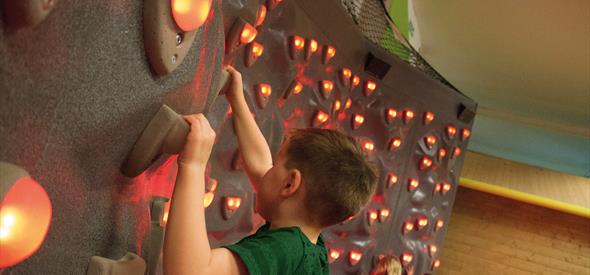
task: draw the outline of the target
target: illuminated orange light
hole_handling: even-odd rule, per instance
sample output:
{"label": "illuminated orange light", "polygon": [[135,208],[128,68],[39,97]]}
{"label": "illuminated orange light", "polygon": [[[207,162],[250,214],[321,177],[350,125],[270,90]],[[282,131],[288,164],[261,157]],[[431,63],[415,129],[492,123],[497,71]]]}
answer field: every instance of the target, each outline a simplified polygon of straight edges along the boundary
{"label": "illuminated orange light", "polygon": [[444,221],[439,219],[438,221],[437,219],[436,228],[437,230],[442,228],[444,225]]}
{"label": "illuminated orange light", "polygon": [[373,210],[369,210],[371,211],[368,211],[369,222],[370,226],[372,224],[377,220],[378,216],[378,215],[377,211]]}
{"label": "illuminated orange light", "polygon": [[302,91],[303,87],[303,86],[300,82],[296,82],[296,83],[293,89],[293,94],[298,94]]}
{"label": "illuminated orange light", "polygon": [[19,179],[7,190],[5,190],[4,197],[0,202],[0,269],[17,264],[29,257],[37,251],[45,240],[47,231],[51,222],[52,212],[51,202],[46,192],[42,186],[30,177],[26,176]]}
{"label": "illuminated orange light", "polygon": [[329,118],[329,115],[322,111],[318,111],[315,118],[318,123],[319,121],[319,124],[325,123]]}
{"label": "illuminated orange light", "polygon": [[336,53],[336,49],[332,46],[328,46],[327,51],[328,58],[330,58],[334,57]]}
{"label": "illuminated orange light", "polygon": [[262,95],[266,97],[270,96],[272,93],[272,89],[270,85],[268,84],[259,84],[259,90]]}
{"label": "illuminated orange light", "polygon": [[438,268],[440,265],[440,260],[436,259],[438,260],[434,260],[433,263],[433,268]]}
{"label": "illuminated orange light", "polygon": [[349,109],[350,108],[352,104],[352,100],[349,98],[347,98],[345,102],[345,109]]}
{"label": "illuminated orange light", "polygon": [[365,96],[369,96],[376,88],[376,83],[372,81],[368,80],[365,85]]}
{"label": "illuminated orange light", "polygon": [[450,137],[448,138],[453,138],[456,133],[456,128],[454,126],[450,125],[448,126],[447,127],[447,135]]}
{"label": "illuminated orange light", "polygon": [[412,231],[414,228],[414,224],[412,222],[406,221],[404,224],[404,231],[407,232]]}
{"label": "illuminated orange light", "polygon": [[429,250],[431,255],[436,253],[437,251],[437,246],[435,245],[429,245]]}
{"label": "illuminated orange light", "polygon": [[461,150],[459,147],[455,147],[453,156],[455,157],[459,157],[460,156],[462,151]]}
{"label": "illuminated orange light", "polygon": [[206,20],[208,16],[211,6],[211,0],[171,0],[172,14],[173,18],[177,25],[180,29],[186,32],[195,30],[203,24]]}
{"label": "illuminated orange light", "polygon": [[355,87],[359,85],[360,83],[360,77],[357,75],[355,75],[352,79],[352,83],[353,87]]}
{"label": "illuminated orange light", "polygon": [[248,23],[245,23],[240,36],[240,41],[242,44],[246,44],[250,43],[254,40],[257,35],[257,30],[253,26]]}
{"label": "illuminated orange light", "polygon": [[330,249],[329,258],[330,258],[330,262],[334,262],[336,260],[340,257],[340,252],[336,250]]}
{"label": "illuminated orange light", "polygon": [[384,222],[387,218],[388,216],[389,218],[390,213],[389,209],[384,209],[386,208],[382,209],[381,209],[379,213],[379,218],[381,222]]}
{"label": "illuminated orange light", "polygon": [[365,141],[363,144],[363,148],[364,148],[369,151],[373,151],[374,149],[374,143],[373,143],[369,141]]}
{"label": "illuminated orange light", "polygon": [[322,80],[322,88],[328,93],[330,93],[332,91],[333,87],[333,82],[329,80]]}
{"label": "illuminated orange light", "polygon": [[165,226],[167,223],[169,216],[170,203],[169,201],[165,203],[164,206],[162,217],[161,224]]}
{"label": "illuminated orange light", "polygon": [[446,149],[442,148],[440,148],[438,152],[438,158],[439,160],[444,158],[446,155]]}
{"label": "illuminated orange light", "polygon": [[310,51],[311,53],[315,53],[317,51],[318,47],[318,42],[316,40],[312,39],[310,41],[309,47],[310,45]]}
{"label": "illuminated orange light", "polygon": [[340,105],[342,105],[340,100],[336,100],[333,104],[333,112],[336,112],[340,111],[340,110],[342,106]]}
{"label": "illuminated orange light", "polygon": [[210,206],[214,198],[214,192],[209,191],[211,192],[206,192],[204,195],[204,207],[207,208]]}
{"label": "illuminated orange light", "polygon": [[424,115],[424,124],[427,125],[431,123],[434,119],[434,113],[430,112],[426,112]]}
{"label": "illuminated orange light", "polygon": [[414,116],[414,112],[411,110],[404,110],[403,115],[404,122],[407,123],[412,120]]}
{"label": "illuminated orange light", "polygon": [[420,168],[421,170],[429,168],[432,164],[432,160],[429,158],[425,156],[424,156],[421,161],[420,164]]}
{"label": "illuminated orange light", "polygon": [[294,36],[293,40],[294,46],[294,48],[298,50],[302,50],[303,49],[305,45],[305,41],[302,37],[298,36]]}
{"label": "illuminated orange light", "polygon": [[451,190],[451,184],[449,183],[444,183],[442,187],[443,194],[444,193],[446,193]]}
{"label": "illuminated orange light", "polygon": [[393,138],[390,143],[390,148],[388,149],[393,150],[400,148],[399,147],[401,146],[402,142],[401,138],[397,137],[395,138]]}
{"label": "illuminated orange light", "polygon": [[436,184],[435,185],[435,192],[440,192],[442,188],[442,184],[438,183]]}
{"label": "illuminated orange light", "polygon": [[389,173],[388,176],[388,181],[387,179],[388,184],[388,187],[390,187],[397,183],[398,179],[397,175],[393,174],[394,173]]}
{"label": "illuminated orange light", "polygon": [[436,144],[436,137],[431,135],[429,135],[425,137],[425,142],[428,146],[429,147],[434,146],[432,145]]}
{"label": "illuminated orange light", "polygon": [[412,262],[413,258],[413,255],[411,253],[407,252],[406,252],[402,254],[402,261],[403,265],[407,265]]}
{"label": "illuminated orange light", "polygon": [[469,129],[462,129],[462,133],[461,137],[463,141],[464,140],[470,137],[471,133]]}
{"label": "illuminated orange light", "polygon": [[416,179],[409,179],[408,183],[408,187],[409,191],[412,191],[418,188],[419,186],[419,181]]}
{"label": "illuminated orange light", "polygon": [[352,73],[350,69],[348,68],[343,68],[341,72],[343,77],[346,79],[350,79],[352,75]]}
{"label": "illuminated orange light", "polygon": [[264,21],[266,17],[267,13],[267,9],[265,5],[261,5],[257,13],[257,17],[255,22],[255,26],[261,26]]}
{"label": "illuminated orange light", "polygon": [[355,265],[360,261],[362,257],[362,253],[358,251],[352,250],[354,251],[350,251],[349,256],[349,261],[350,265]]}
{"label": "illuminated orange light", "polygon": [[260,57],[263,53],[264,48],[261,44],[256,42],[252,42],[253,44],[251,48],[251,52],[253,56],[258,57]]}
{"label": "illuminated orange light", "polygon": [[242,199],[239,197],[227,197],[226,203],[226,207],[230,210],[236,210],[240,207]]}
{"label": "illuminated orange light", "polygon": [[391,123],[397,116],[397,112],[396,110],[392,108],[388,108],[386,111],[386,121],[387,123]]}
{"label": "illuminated orange light", "polygon": [[417,219],[418,228],[421,229],[427,226],[428,224],[428,219],[424,217]]}
{"label": "illuminated orange light", "polygon": [[355,113],[354,118],[353,129],[357,129],[359,127],[363,124],[365,119],[362,115],[356,114]]}

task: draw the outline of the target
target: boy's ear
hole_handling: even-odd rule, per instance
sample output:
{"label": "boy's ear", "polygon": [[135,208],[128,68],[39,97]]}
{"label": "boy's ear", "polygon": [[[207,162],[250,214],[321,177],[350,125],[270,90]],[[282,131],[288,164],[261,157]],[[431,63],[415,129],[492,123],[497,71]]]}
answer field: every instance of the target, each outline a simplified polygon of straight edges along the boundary
{"label": "boy's ear", "polygon": [[281,195],[287,197],[292,195],[296,193],[299,189],[301,186],[301,181],[302,179],[300,170],[296,169],[292,169],[288,170],[287,176],[284,181],[283,187],[281,191]]}

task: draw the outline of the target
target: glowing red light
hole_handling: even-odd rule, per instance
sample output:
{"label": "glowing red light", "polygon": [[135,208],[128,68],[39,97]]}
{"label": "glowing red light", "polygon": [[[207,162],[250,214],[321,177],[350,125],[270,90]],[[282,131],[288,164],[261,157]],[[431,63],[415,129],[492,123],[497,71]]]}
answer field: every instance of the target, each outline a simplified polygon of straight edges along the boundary
{"label": "glowing red light", "polygon": [[255,26],[261,26],[264,21],[266,17],[267,13],[267,9],[265,5],[261,5],[258,10],[257,13],[256,21],[255,22]]}
{"label": "glowing red light", "polygon": [[405,223],[404,221],[403,231],[404,229],[404,234],[408,232],[413,230],[414,228],[414,223],[410,222],[411,221],[406,221]]}
{"label": "glowing red light", "polygon": [[340,105],[342,105],[340,100],[336,100],[333,104],[333,109],[332,107],[333,112],[337,112],[340,111],[342,106]]}
{"label": "glowing red light", "polygon": [[435,116],[434,113],[430,112],[425,112],[424,115],[424,123],[425,125],[429,125],[434,119]]}
{"label": "glowing red light", "polygon": [[234,211],[238,209],[240,207],[242,199],[239,197],[227,197],[226,200],[226,205],[227,209]]}
{"label": "glowing red light", "polygon": [[454,126],[450,125],[448,125],[446,131],[449,138],[453,138],[455,136],[456,132],[456,128]]}
{"label": "glowing red light", "polygon": [[357,129],[363,124],[365,119],[362,115],[356,114],[355,114],[353,118],[353,122],[352,126],[353,130],[356,129]]}
{"label": "glowing red light", "polygon": [[459,147],[456,147],[454,148],[453,157],[458,157],[460,156],[462,151],[461,150]]}
{"label": "glowing red light", "polygon": [[434,270],[435,267],[436,268],[438,268],[440,265],[440,260],[436,259],[438,260],[434,260],[432,265]]}
{"label": "glowing red light", "polygon": [[257,31],[255,27],[254,27],[248,23],[245,23],[240,35],[240,41],[242,44],[246,44],[250,43],[254,40],[257,35]]}
{"label": "glowing red light", "polygon": [[303,85],[299,82],[297,82],[294,87],[293,92],[294,94],[298,94],[302,91],[303,87]]}
{"label": "glowing red light", "polygon": [[323,80],[322,83],[322,87],[325,91],[329,93],[330,92],[332,91],[333,87],[333,82],[329,80]]}
{"label": "glowing red light", "polygon": [[412,262],[413,258],[413,257],[412,253],[408,252],[404,252],[406,253],[403,253],[401,259],[402,257],[402,263],[403,265],[407,265]]}
{"label": "glowing red light", "polygon": [[267,97],[271,95],[272,93],[272,89],[270,85],[268,84],[259,84],[258,87],[259,92],[265,97]]}
{"label": "glowing red light", "polygon": [[442,184],[438,183],[436,184],[435,185],[435,192],[440,192],[442,188]]}
{"label": "glowing red light", "polygon": [[0,269],[6,267],[14,265],[24,260],[36,252],[43,243],[51,221],[52,213],[51,201],[43,187],[30,177],[26,176],[17,180],[11,188],[7,190],[5,197],[0,203],[0,242],[1,246],[0,261]]}
{"label": "glowing red light", "polygon": [[328,46],[327,51],[327,55],[329,59],[335,56],[336,52],[336,49],[334,47],[330,46]]}
{"label": "glowing red light", "polygon": [[428,224],[428,219],[426,217],[422,217],[417,220],[417,225],[419,229],[421,229],[427,226]]}
{"label": "glowing red light", "polygon": [[446,149],[442,148],[439,148],[438,153],[438,157],[439,161],[445,157],[446,155]]}
{"label": "glowing red light", "polygon": [[377,211],[373,210],[370,210],[367,212],[369,225],[372,225],[377,220],[378,216],[378,215]]}
{"label": "glowing red light", "polygon": [[206,20],[208,16],[210,9],[212,0],[171,0],[172,14],[173,18],[177,25],[180,29],[186,32],[195,30],[203,24]]}
{"label": "glowing red light", "polygon": [[390,142],[389,150],[395,150],[399,148],[401,146],[402,142],[401,138],[397,137],[393,138],[392,138]]}
{"label": "glowing red light", "polygon": [[314,127],[320,125],[324,123],[329,119],[329,115],[326,113],[322,111],[317,111],[315,118],[315,123]]}
{"label": "glowing red light", "polygon": [[392,108],[388,108],[387,110],[386,108],[385,118],[386,116],[386,121],[387,123],[391,123],[397,116],[397,112],[396,110]]}
{"label": "glowing red light", "polygon": [[298,50],[302,50],[303,49],[305,45],[305,41],[302,37],[298,36],[294,36],[293,39],[293,43],[294,49]]}
{"label": "glowing red light", "polygon": [[397,183],[398,179],[397,175],[393,174],[394,173],[389,173],[388,175],[388,179],[387,181],[388,187],[392,187],[393,185]]}
{"label": "glowing red light", "polygon": [[352,100],[349,98],[347,98],[345,102],[345,109],[349,109],[350,108],[352,104]]}
{"label": "glowing red light", "polygon": [[309,45],[310,49],[309,49],[311,53],[315,53],[317,51],[318,47],[318,42],[316,40],[312,39],[309,41]]}
{"label": "glowing red light", "polygon": [[439,219],[440,220],[437,220],[435,229],[437,230],[441,229],[444,225],[444,221]]}
{"label": "glowing red light", "polygon": [[365,96],[369,96],[376,88],[376,83],[370,80],[368,80],[365,85],[365,90],[364,88],[365,94]]}
{"label": "glowing red light", "polygon": [[444,194],[450,191],[451,189],[451,184],[449,183],[444,183],[442,187],[443,194]]}
{"label": "glowing red light", "polygon": [[380,222],[383,222],[389,217],[390,213],[389,209],[383,208],[385,209],[381,209],[379,213],[379,218]]}
{"label": "glowing red light", "polygon": [[351,266],[353,266],[357,264],[361,259],[362,257],[362,253],[358,251],[352,250],[349,254],[349,262]]}
{"label": "glowing red light", "polygon": [[403,113],[403,119],[405,123],[409,123],[414,117],[414,112],[411,110],[404,110]]}
{"label": "glowing red light", "polygon": [[376,148],[373,147],[375,147],[373,142],[369,141],[365,141],[363,144],[363,148],[368,151],[371,152]]}
{"label": "glowing red light", "polygon": [[347,68],[343,68],[341,71],[342,76],[346,79],[350,79],[352,75],[352,74],[351,70]]}
{"label": "glowing red light", "polygon": [[411,191],[416,190],[419,186],[419,181],[416,179],[409,179],[408,182],[408,190]]}
{"label": "glowing red light", "polygon": [[464,140],[465,140],[470,137],[471,133],[469,129],[462,129],[461,135],[461,139]]}
{"label": "glowing red light", "polygon": [[429,135],[425,137],[424,140],[426,144],[429,148],[436,144],[436,137],[431,135]]}
{"label": "glowing red light", "polygon": [[329,262],[331,263],[338,259],[340,256],[340,252],[338,250],[330,249],[329,252]]}
{"label": "glowing red light", "polygon": [[352,86],[355,87],[359,85],[361,80],[359,76],[358,75],[354,75],[356,76],[353,76],[352,81]]}
{"label": "glowing red light", "polygon": [[251,54],[255,57],[260,57],[263,53],[264,48],[260,43],[256,42],[251,42],[253,43],[251,47]]}
{"label": "glowing red light", "polygon": [[433,162],[432,161],[429,157],[424,156],[421,161],[419,166],[420,170],[423,170],[431,167]]}

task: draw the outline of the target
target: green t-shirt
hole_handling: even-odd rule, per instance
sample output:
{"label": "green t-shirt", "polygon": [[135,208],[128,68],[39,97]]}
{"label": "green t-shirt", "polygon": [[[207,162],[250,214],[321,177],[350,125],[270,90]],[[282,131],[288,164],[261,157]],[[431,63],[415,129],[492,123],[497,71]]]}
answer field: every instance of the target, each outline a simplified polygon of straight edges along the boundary
{"label": "green t-shirt", "polygon": [[247,237],[232,245],[224,246],[241,258],[248,270],[250,275],[291,274],[314,274],[329,275],[327,256],[327,251],[321,235],[320,235],[316,244],[311,243],[309,240],[298,227],[290,227],[270,229],[270,223],[266,223],[265,225],[258,229],[256,233]]}

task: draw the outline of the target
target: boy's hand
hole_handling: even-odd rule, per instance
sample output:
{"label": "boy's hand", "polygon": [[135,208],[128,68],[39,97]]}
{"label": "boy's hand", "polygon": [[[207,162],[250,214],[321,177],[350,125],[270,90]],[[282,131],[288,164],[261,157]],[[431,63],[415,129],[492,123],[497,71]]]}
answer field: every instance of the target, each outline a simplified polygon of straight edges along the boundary
{"label": "boy's hand", "polygon": [[231,81],[225,95],[231,105],[244,98],[243,89],[243,85],[241,73],[231,66],[228,65],[228,66],[224,68],[226,69],[231,76]]}
{"label": "boy's hand", "polygon": [[216,135],[214,131],[211,127],[208,121],[203,114],[195,114],[197,115],[182,116],[190,126],[189,132],[187,136],[184,148],[178,161],[180,166],[198,166],[205,167],[209,159]]}

